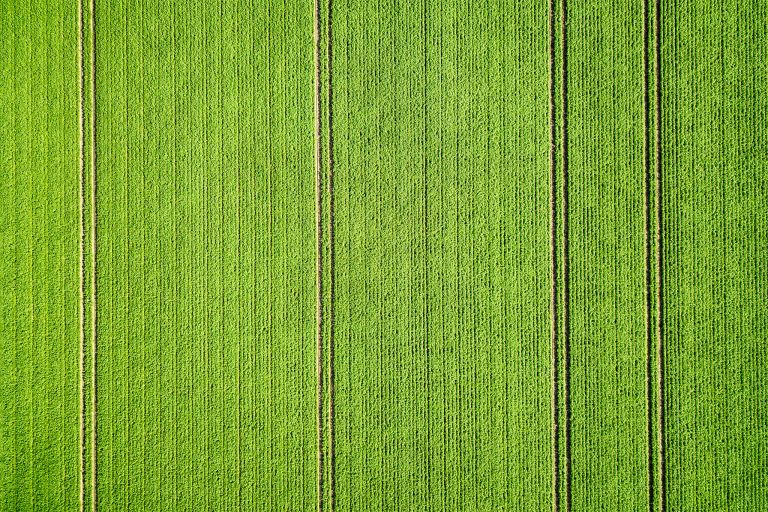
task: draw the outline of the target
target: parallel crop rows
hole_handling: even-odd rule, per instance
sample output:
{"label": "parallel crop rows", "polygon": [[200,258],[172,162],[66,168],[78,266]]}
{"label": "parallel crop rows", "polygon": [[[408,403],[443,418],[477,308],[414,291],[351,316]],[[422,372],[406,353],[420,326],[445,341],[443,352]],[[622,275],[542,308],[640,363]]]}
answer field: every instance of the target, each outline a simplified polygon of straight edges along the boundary
{"label": "parallel crop rows", "polygon": [[[317,294],[313,10],[307,1],[197,0],[162,5],[136,0],[82,2],[26,0],[0,3],[0,427],[0,510],[87,510],[136,510],[314,510],[318,502],[317,306],[323,314],[323,415],[333,400],[333,441],[328,417],[322,417],[323,510],[552,510],[555,484],[561,511],[670,510],[761,510],[768,507],[766,376],[768,217],[768,87],[765,1],[652,2],[571,2],[487,0],[463,2],[333,0],[331,22],[320,0],[320,140],[323,160],[333,147],[333,205],[330,201],[327,161],[321,161],[322,293]],[[663,361],[646,337],[661,319]],[[553,388],[551,327],[554,319],[559,360]],[[562,182],[563,136],[567,136],[567,184]],[[559,426],[553,440],[553,389]],[[659,459],[660,406],[664,459]],[[549,309],[554,278],[556,315]],[[552,142],[555,181],[549,182]],[[649,38],[644,59],[644,14]]]}

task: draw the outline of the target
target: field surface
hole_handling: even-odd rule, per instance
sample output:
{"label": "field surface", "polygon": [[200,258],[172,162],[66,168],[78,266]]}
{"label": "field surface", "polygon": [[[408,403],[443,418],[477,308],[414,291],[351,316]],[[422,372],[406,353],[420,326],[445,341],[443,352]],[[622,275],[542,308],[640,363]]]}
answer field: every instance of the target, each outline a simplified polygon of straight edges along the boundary
{"label": "field surface", "polygon": [[141,0],[0,0],[0,511],[563,511],[768,511],[768,25],[766,0],[596,0],[581,2],[542,0],[375,0],[199,0],[164,2]]}

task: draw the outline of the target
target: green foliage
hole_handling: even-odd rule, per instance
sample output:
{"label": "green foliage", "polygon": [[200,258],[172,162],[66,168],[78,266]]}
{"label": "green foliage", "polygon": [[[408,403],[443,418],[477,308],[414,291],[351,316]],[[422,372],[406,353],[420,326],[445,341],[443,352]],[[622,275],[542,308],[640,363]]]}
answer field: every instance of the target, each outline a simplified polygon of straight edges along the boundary
{"label": "green foliage", "polygon": [[[77,510],[80,498],[80,419],[83,414],[84,504],[91,507],[91,253],[96,248],[97,497],[100,510],[314,510],[316,501],[315,235],[312,2],[239,0],[174,2],[96,1],[96,59],[92,63],[89,3],[83,16],[83,209],[80,205],[78,2],[4,1],[0,4],[0,448],[0,511]],[[548,1],[333,1],[333,117],[335,165],[335,369],[336,497],[338,511],[441,510],[550,510],[553,462],[551,448],[549,95]],[[768,508],[768,383],[763,369],[768,355],[768,194],[768,88],[765,2],[662,2],[661,62],[662,216],[667,510],[762,510]],[[648,509],[648,436],[659,420],[647,421],[646,376],[642,6],[641,2],[572,2],[568,9],[568,77],[571,432],[573,511],[644,510]],[[83,398],[80,403],[81,212],[83,217]],[[92,197],[90,153],[95,134],[97,194]],[[97,247],[90,243],[90,212],[95,198]],[[96,69],[96,111],[90,108],[91,65]]]}

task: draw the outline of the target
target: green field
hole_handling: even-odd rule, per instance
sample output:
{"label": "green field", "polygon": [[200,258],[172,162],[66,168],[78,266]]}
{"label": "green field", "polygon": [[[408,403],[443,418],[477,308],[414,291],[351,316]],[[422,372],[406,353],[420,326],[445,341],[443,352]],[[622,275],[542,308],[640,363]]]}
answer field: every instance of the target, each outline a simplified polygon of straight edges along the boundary
{"label": "green field", "polygon": [[0,511],[116,510],[283,511],[768,511],[768,67],[768,2],[761,0],[568,1],[320,0],[317,42],[312,0],[94,0],[0,0],[0,451]]}

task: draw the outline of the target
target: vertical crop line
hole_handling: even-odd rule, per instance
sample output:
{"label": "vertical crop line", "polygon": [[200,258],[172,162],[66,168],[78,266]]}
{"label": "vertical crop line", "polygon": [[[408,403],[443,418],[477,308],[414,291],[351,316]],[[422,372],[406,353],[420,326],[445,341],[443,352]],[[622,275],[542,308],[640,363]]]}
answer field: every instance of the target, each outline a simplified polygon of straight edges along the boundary
{"label": "vertical crop line", "polygon": [[322,335],[323,323],[322,298],[322,183],[321,170],[322,166],[321,127],[321,103],[320,99],[321,91],[320,30],[320,0],[314,0],[313,36],[314,50],[314,156],[315,178],[315,211],[316,233],[316,344],[317,406],[316,410],[317,422],[317,512],[323,511],[323,420],[322,416],[323,402],[323,339]]}
{"label": "vertical crop line", "polygon": [[565,463],[564,467],[565,491],[565,512],[571,512],[571,427],[570,370],[570,310],[569,303],[570,299],[569,278],[569,228],[568,205],[568,144],[567,101],[567,0],[561,0],[561,138],[561,150],[562,222],[562,299],[563,303],[562,322],[563,351],[564,427]]}
{"label": "vertical crop line", "polygon": [[79,380],[78,384],[79,394],[79,472],[78,476],[79,498],[79,511],[83,512],[85,504],[85,250],[84,246],[85,234],[85,215],[84,211],[85,179],[84,105],[84,45],[83,0],[79,0],[77,17],[78,29],[78,50],[77,54],[78,70],[78,134],[79,150],[78,173],[79,185],[78,189],[79,209],[79,341]]}
{"label": "vertical crop line", "polygon": [[335,351],[335,258],[334,231],[334,171],[332,97],[332,0],[327,0],[327,32],[326,36],[327,74],[327,128],[328,132],[327,143],[327,178],[328,212],[329,276],[329,294],[328,317],[329,326],[328,339],[328,438],[329,461],[329,508],[331,512],[335,510],[336,495],[335,482]]}
{"label": "vertical crop line", "polygon": [[552,512],[559,512],[559,433],[558,410],[558,358],[557,335],[557,262],[556,239],[556,221],[557,217],[556,204],[557,185],[556,180],[556,134],[555,99],[555,0],[549,0],[549,7],[549,141],[550,145],[549,158],[549,177],[550,185],[549,204],[550,216],[549,220],[550,234],[549,242],[550,248],[550,271],[551,287],[550,292],[551,340],[551,419],[552,429],[551,433],[552,463]]}
{"label": "vertical crop line", "polygon": [[656,300],[657,304],[656,319],[657,367],[657,402],[658,428],[657,432],[658,454],[658,470],[659,512],[666,512],[665,456],[664,431],[665,426],[664,393],[664,356],[663,333],[663,253],[662,194],[661,99],[661,4],[660,0],[655,0],[654,27],[654,54],[655,110],[654,122],[655,134],[655,196],[656,218]]}
{"label": "vertical crop line", "polygon": [[90,226],[91,246],[91,365],[92,369],[91,380],[91,512],[96,512],[97,506],[97,285],[96,280],[97,272],[97,191],[96,156],[96,61],[95,0],[90,0],[90,136],[91,212]]}
{"label": "vertical crop line", "polygon": [[643,148],[644,194],[643,200],[644,216],[644,257],[645,345],[646,356],[645,379],[646,405],[647,476],[648,512],[654,512],[654,468],[653,461],[654,451],[653,416],[652,359],[653,347],[651,285],[651,215],[650,211],[651,185],[650,136],[649,51],[649,0],[643,0],[642,12],[643,64],[643,108],[644,112],[643,127]]}

